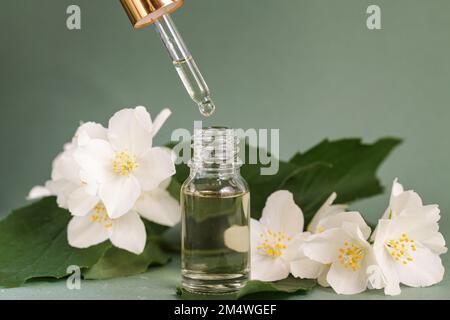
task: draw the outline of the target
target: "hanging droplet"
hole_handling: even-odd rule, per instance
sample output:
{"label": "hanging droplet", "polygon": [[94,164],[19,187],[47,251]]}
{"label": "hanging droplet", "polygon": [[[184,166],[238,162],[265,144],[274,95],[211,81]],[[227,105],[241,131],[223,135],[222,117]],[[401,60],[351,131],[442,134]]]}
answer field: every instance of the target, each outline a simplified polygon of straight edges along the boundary
{"label": "hanging droplet", "polygon": [[211,101],[206,101],[208,102],[200,103],[199,105],[199,109],[201,114],[206,117],[210,117],[214,112],[215,110],[215,106],[213,102]]}

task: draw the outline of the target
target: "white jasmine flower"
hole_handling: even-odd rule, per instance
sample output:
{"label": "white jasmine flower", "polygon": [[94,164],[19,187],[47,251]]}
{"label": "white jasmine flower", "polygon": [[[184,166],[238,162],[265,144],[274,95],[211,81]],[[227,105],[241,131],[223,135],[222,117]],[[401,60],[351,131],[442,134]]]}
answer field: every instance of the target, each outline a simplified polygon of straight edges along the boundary
{"label": "white jasmine flower", "polygon": [[[346,222],[356,223],[366,239],[370,236],[371,230],[369,226],[367,225],[359,212],[346,212],[347,205],[334,205],[332,204],[336,198],[336,194],[332,193],[315,215],[308,227],[308,230],[313,234],[320,234],[327,230],[335,228],[340,228]],[[318,282],[321,286],[328,287],[329,285],[326,279],[330,266],[311,259],[305,255],[303,250],[304,246],[302,244],[298,249],[297,253],[290,263],[291,273],[296,277],[311,279],[318,279]],[[306,243],[311,237],[306,239]]]}
{"label": "white jasmine flower", "polygon": [[290,272],[290,262],[291,256],[296,250],[299,244],[304,240],[305,236],[302,231],[304,222],[303,218],[303,214],[301,210],[294,201],[293,196],[289,191],[282,190],[274,193],[268,198],[260,220],[251,219],[251,258],[252,278],[257,280],[266,281],[274,281],[286,278]]}
{"label": "white jasmine flower", "polygon": [[71,219],[68,226],[68,241],[71,246],[78,248],[86,248],[103,242],[109,239],[113,245],[136,254],[141,254],[145,248],[146,240],[146,231],[144,223],[135,211],[130,211],[116,219],[111,219],[108,215],[104,206],[99,202],[89,213],[84,216],[76,216]]}
{"label": "white jasmine flower", "polygon": [[[166,191],[171,179],[159,180],[168,175],[161,170],[166,168],[158,165],[158,160],[167,159],[168,166],[173,169],[175,159],[172,150],[160,147],[156,151],[151,148],[151,141],[171,112],[167,109],[163,110],[152,124],[149,115],[143,106],[133,110],[127,109],[118,112],[111,120],[113,130],[108,130],[98,124],[91,122],[82,124],[71,141],[64,146],[64,151],[53,160],[52,173],[52,179],[43,186],[37,186],[30,191],[29,198],[34,199],[50,195],[56,195],[59,206],[69,210],[74,215],[68,227],[68,240],[73,247],[84,248],[100,243],[108,239],[116,246],[137,254],[141,253],[145,247],[146,239],[145,227],[139,215],[149,220],[162,225],[172,226],[180,221],[181,213],[178,202]],[[150,169],[145,173],[152,175],[150,184],[161,182],[151,189],[145,181],[139,184],[144,185],[131,209],[116,218],[111,218],[99,195],[101,188],[96,176],[84,169],[75,158],[80,149],[85,151],[97,143],[110,145],[112,140],[117,145],[126,140],[131,144],[130,150],[142,150],[164,155],[157,159],[153,159],[156,166],[149,168],[149,159],[138,164],[148,164],[140,169]],[[116,169],[124,170],[128,169],[126,161],[114,169],[114,164],[117,158],[121,158],[122,154],[111,161],[112,172]],[[116,137],[121,131],[126,138],[124,141],[120,137]],[[138,152],[134,152],[139,154],[139,161],[144,156]],[[145,174],[138,177],[144,179]],[[148,149],[144,146],[148,142]]]}
{"label": "white jasmine flower", "polygon": [[108,215],[114,219],[128,213],[135,205],[141,194],[157,189],[160,183],[175,173],[173,157],[161,148],[152,148],[152,138],[170,114],[169,110],[164,110],[153,123],[147,110],[143,107],[138,107],[134,109],[125,109],[118,112],[110,119],[105,140],[101,139],[90,139],[76,149],[74,157],[81,170],[81,175],[95,182],[98,187],[98,196],[106,208]]}
{"label": "white jasmine flower", "polygon": [[403,186],[399,183],[397,177],[393,183],[390,199],[390,203],[383,216],[382,219],[393,219],[403,216],[425,218],[430,221],[437,222],[440,220],[440,210],[438,205],[424,205],[420,196],[414,190],[404,190]]}
{"label": "white jasmine flower", "polygon": [[52,170],[51,180],[46,183],[46,187],[57,196],[58,205],[69,210],[74,215],[83,215],[94,207],[99,201],[97,194],[97,188],[94,182],[86,177],[82,177],[80,171],[80,167],[74,158],[74,154],[79,146],[83,145],[91,139],[105,139],[106,135],[106,130],[102,125],[92,122],[81,124],[70,143],[66,144],[64,152],[57,156],[53,163]]}
{"label": "white jasmine flower", "polygon": [[[385,294],[392,295],[397,295],[401,293],[400,287],[400,283],[413,287],[424,287],[432,285],[442,281],[444,273],[444,268],[438,253],[426,245],[430,238],[436,237],[437,229],[437,224],[433,222],[426,223],[422,219],[401,217],[394,220],[383,219],[379,221],[377,234],[375,240],[374,247],[374,251],[377,262],[383,273],[385,284]],[[442,249],[438,251],[444,251],[444,247]]]}
{"label": "white jasmine flower", "polygon": [[340,228],[333,228],[312,236],[303,246],[304,255],[312,260],[320,263],[324,265],[330,265],[329,270],[326,275],[326,282],[339,294],[354,294],[362,292],[367,288],[369,280],[369,276],[367,272],[368,267],[375,264],[372,249],[370,245],[366,240],[368,235],[364,235],[357,224],[352,222],[344,222]]}
{"label": "white jasmine flower", "polygon": [[333,204],[333,203],[337,197],[337,194],[333,192],[319,209],[313,217],[306,230],[314,233],[318,233],[321,229],[318,223],[324,218],[334,215],[338,213],[345,212],[348,206],[344,204]]}
{"label": "white jasmine flower", "polygon": [[432,285],[441,281],[445,272],[439,255],[446,252],[445,240],[439,230],[438,221],[440,217],[440,211],[437,205],[430,205],[424,206],[419,195],[412,190],[404,191],[403,187],[396,179],[393,184],[390,204],[383,217],[378,224],[374,238],[374,248],[375,256],[384,276],[385,294],[394,295],[400,294],[400,283],[413,287],[423,287]]}
{"label": "white jasmine flower", "polygon": [[95,186],[91,183],[89,188],[87,183],[83,181],[80,176],[80,168],[74,159],[73,155],[77,147],[92,138],[100,139],[106,137],[106,129],[99,124],[93,122],[89,122],[81,125],[77,130],[71,142],[64,145],[64,151],[57,156],[53,161],[51,179],[45,183],[45,186],[38,186],[33,188],[28,197],[29,200],[40,198],[51,195],[57,196],[57,202],[60,207],[67,209],[73,213],[71,214],[79,215],[80,208],[87,207],[86,212],[92,209],[98,203],[99,199],[95,195],[96,191]]}
{"label": "white jasmine flower", "polygon": [[34,187],[33,187],[26,198],[28,200],[33,200],[40,199],[45,197],[52,196],[52,194],[50,190],[48,190],[45,186],[41,186],[39,185]]}
{"label": "white jasmine flower", "polygon": [[168,191],[166,190],[170,183],[170,178],[162,182],[158,188],[154,190],[142,193],[138,199],[133,210],[140,214],[143,218],[161,225],[172,227],[181,221],[181,209],[178,201],[172,197]]}
{"label": "white jasmine flower", "polygon": [[142,253],[146,242],[146,234],[144,225],[139,215],[149,220],[162,225],[169,226],[173,226],[179,222],[181,218],[181,211],[178,202],[165,190],[170,182],[170,178],[161,184],[158,188],[152,191],[143,193],[137,202],[135,207],[124,215],[115,219],[110,218],[104,205],[100,202],[98,203],[90,210],[85,215],[74,217],[69,224],[68,229],[68,240],[70,245],[79,248],[86,248],[100,243],[109,239],[113,245],[136,254]]}
{"label": "white jasmine flower", "polygon": [[326,281],[326,274],[329,269],[329,265],[324,264],[313,260],[306,256],[304,252],[304,245],[311,237],[311,233],[306,232],[299,238],[302,240],[297,243],[299,245],[295,249],[291,255],[290,264],[290,271],[293,276],[304,279],[318,279],[318,282],[323,286],[328,286],[328,283]]}
{"label": "white jasmine flower", "polygon": [[[390,204],[382,219],[395,219],[399,217],[417,218],[422,220],[424,219],[428,222],[435,222],[435,228],[440,229],[437,224],[440,219],[440,211],[439,206],[435,204],[429,205],[424,205],[420,196],[415,192],[411,190],[404,191],[403,187],[396,178],[393,184]],[[430,249],[439,254],[447,253],[447,249],[445,246],[445,240],[441,233],[435,231],[432,238],[431,236],[428,240],[423,239],[422,242],[427,245]]]}

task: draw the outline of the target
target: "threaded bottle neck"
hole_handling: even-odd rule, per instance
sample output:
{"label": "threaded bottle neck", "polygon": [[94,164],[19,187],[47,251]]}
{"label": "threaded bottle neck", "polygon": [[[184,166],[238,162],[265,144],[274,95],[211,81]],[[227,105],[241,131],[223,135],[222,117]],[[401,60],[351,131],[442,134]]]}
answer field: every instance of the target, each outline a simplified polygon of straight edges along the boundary
{"label": "threaded bottle neck", "polygon": [[223,127],[208,127],[210,128],[195,129],[193,137],[193,157],[190,163],[190,167],[196,169],[218,170],[239,168],[241,166],[241,162],[238,156],[239,149],[238,146],[238,140],[234,130]]}

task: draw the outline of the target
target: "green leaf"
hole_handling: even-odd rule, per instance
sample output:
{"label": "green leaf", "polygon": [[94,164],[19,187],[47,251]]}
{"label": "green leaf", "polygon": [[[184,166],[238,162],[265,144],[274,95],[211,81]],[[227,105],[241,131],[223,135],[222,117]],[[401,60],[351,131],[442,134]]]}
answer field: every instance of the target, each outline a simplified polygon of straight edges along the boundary
{"label": "green leaf", "polygon": [[254,280],[249,281],[244,288],[240,290],[237,296],[238,299],[242,298],[242,297],[258,293],[278,292],[279,293],[298,293],[300,292],[305,293],[317,285],[314,280],[302,279],[295,278],[291,276],[280,281],[272,282],[266,282]]}
{"label": "green leaf", "polygon": [[143,253],[139,255],[134,254],[124,250],[112,246],[98,262],[84,273],[84,279],[109,279],[111,278],[128,276],[146,272],[149,266],[166,264],[171,259],[167,255],[163,253],[158,244],[151,240],[148,240]]}
{"label": "green leaf", "polygon": [[74,265],[84,268],[90,267],[96,263],[110,247],[110,243],[105,243],[86,249],[77,249],[70,246],[67,241],[67,225],[71,217],[67,211],[58,207],[55,198],[50,197],[41,200],[26,207],[12,212],[8,217],[0,222],[0,286],[11,287],[21,286],[28,279],[44,277],[61,278],[67,275],[67,267]]}
{"label": "green leaf", "polygon": [[163,238],[163,234],[169,229],[169,227],[158,224],[145,219],[142,219],[146,228],[147,238],[153,240],[157,242]]}
{"label": "green leaf", "polygon": [[266,282],[255,280],[248,281],[244,288],[241,289],[238,293],[234,294],[213,295],[195,294],[187,291],[178,286],[176,290],[177,295],[186,300],[207,299],[213,300],[220,299],[240,299],[244,297],[251,296],[257,294],[259,298],[261,294],[278,293],[290,294],[295,293],[299,294],[300,293],[304,294],[316,286],[316,281],[304,279],[300,279],[289,276],[288,278],[274,282]]}
{"label": "green leaf", "polygon": [[326,140],[303,154],[299,153],[292,158],[290,163],[303,167],[316,163],[327,163],[329,166],[316,166],[308,170],[304,170],[288,180],[283,187],[293,193],[296,201],[303,210],[305,217],[305,224],[309,222],[315,213],[332,192],[337,192],[336,203],[347,203],[382,193],[383,189],[375,175],[378,168],[394,148],[400,144],[401,140],[392,138],[383,138],[373,144],[363,144],[360,139],[348,139],[333,141]]}
{"label": "green leaf", "polygon": [[180,196],[181,184],[176,178],[172,178],[170,183],[168,187],[167,186],[167,191],[169,192],[172,197],[179,201],[180,200]]}

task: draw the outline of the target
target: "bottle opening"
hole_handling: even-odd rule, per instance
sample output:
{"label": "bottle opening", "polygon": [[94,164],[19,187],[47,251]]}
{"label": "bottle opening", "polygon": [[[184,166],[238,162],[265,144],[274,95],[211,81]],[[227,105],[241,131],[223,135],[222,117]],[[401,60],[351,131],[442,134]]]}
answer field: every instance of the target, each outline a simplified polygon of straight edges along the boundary
{"label": "bottle opening", "polygon": [[208,128],[196,129],[194,130],[193,141],[193,157],[190,163],[191,167],[216,169],[223,168],[231,168],[240,166],[241,162],[238,156],[239,149],[238,144],[238,139],[234,130],[226,127],[206,127]]}

